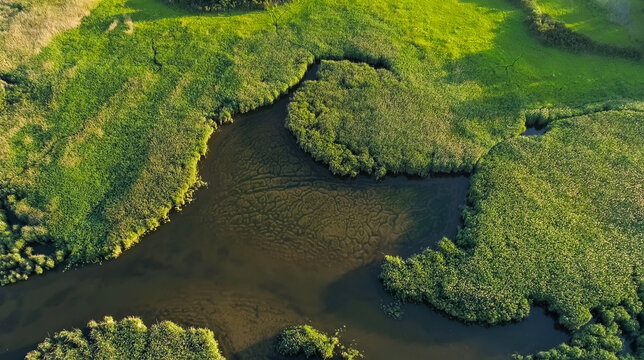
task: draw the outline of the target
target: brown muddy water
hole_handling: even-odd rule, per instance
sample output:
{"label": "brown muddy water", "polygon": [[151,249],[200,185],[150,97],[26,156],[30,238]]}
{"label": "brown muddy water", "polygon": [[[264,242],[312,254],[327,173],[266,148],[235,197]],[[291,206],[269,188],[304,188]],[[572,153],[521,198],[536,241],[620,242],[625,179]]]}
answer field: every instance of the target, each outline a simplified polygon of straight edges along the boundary
{"label": "brown muddy water", "polygon": [[235,124],[223,127],[210,139],[208,156],[200,162],[200,174],[209,185],[195,192],[195,201],[129,251],[116,260],[64,272],[57,271],[0,289],[0,359],[20,359],[46,336],[63,329],[86,326],[87,321],[109,315],[119,318],[130,315],[140,315],[147,324],[167,319],[185,326],[208,327],[214,331],[227,359],[280,359],[273,351],[275,335],[284,327],[305,322],[328,332],[346,325],[341,337],[345,343],[354,343],[370,359],[506,359],[514,352],[527,353],[549,348],[568,339],[568,335],[555,327],[554,320],[537,307],[526,321],[497,327],[468,326],[444,316],[422,305],[405,305],[402,320],[391,319],[382,312],[381,305],[391,302],[377,278],[384,254],[410,255],[456,234],[469,182],[464,176],[411,179],[404,177],[340,179],[302,152],[284,126],[288,98],[272,106],[237,118]]}

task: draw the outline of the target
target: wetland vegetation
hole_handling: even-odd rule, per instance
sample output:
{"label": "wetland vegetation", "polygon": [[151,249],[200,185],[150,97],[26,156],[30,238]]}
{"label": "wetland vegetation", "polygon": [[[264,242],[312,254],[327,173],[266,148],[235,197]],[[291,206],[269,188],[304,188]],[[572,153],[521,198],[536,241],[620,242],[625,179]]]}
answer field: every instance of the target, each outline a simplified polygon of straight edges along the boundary
{"label": "wetland vegetation", "polygon": [[[472,173],[462,230],[416,255],[387,256],[380,276],[386,290],[402,301],[424,302],[464,322],[496,324],[525,319],[534,304],[546,306],[573,335],[570,343],[532,356],[536,359],[644,357],[640,326],[642,308],[641,283],[644,237],[644,74],[642,61],[644,9],[637,0],[596,0],[581,2],[550,0],[411,0],[407,1],[305,0],[274,2],[208,0],[78,0],[74,1],[0,0],[0,193],[0,285],[8,285],[51,270],[116,258],[169,218],[170,211],[184,206],[203,183],[196,164],[206,153],[209,136],[238,115],[273,103],[300,83],[310,65],[321,60],[320,68],[293,93],[284,123],[302,149],[337,175],[353,178],[365,173],[379,179],[398,174],[426,176],[437,173]],[[277,249],[294,245],[306,235],[314,245],[303,251],[320,260],[333,249],[346,249],[349,265],[373,259],[377,250],[396,250],[388,241],[420,237],[427,208],[413,191],[389,192],[383,205],[396,218],[362,216],[358,206],[341,220],[346,230],[333,226],[312,228],[329,219],[304,220],[286,204],[283,217],[253,213],[273,195],[253,198],[265,181],[251,176],[252,181],[222,182],[236,199],[220,197],[222,214],[235,214],[225,226],[252,237],[267,233]],[[528,125],[547,126],[545,135],[519,138]],[[623,337],[637,342],[635,354],[623,353]],[[405,230],[405,234],[374,231],[384,224]],[[209,156],[246,160],[223,149]],[[294,329],[321,339],[324,334],[303,327]],[[291,200],[291,188],[282,188],[278,194]],[[397,211],[410,208],[412,216],[404,218]],[[335,194],[336,184],[324,190]],[[284,240],[274,234],[282,228]]]}
{"label": "wetland vegetation", "polygon": [[165,359],[188,360],[225,360],[219,351],[217,342],[214,338],[212,331],[205,329],[184,329],[171,322],[167,321],[152,325],[148,330],[140,318],[130,317],[117,321],[110,317],[105,317],[102,322],[90,321],[85,332],[78,329],[62,331],[40,343],[37,349],[27,354],[26,360],[54,360],[58,359],[73,360],[91,360],[95,359],[130,360]]}
{"label": "wetland vegetation", "polygon": [[292,357],[302,354],[309,358],[331,359],[335,357],[345,360],[356,360],[363,357],[357,349],[347,347],[340,343],[340,339],[338,338],[339,330],[332,336],[318,330],[309,325],[299,325],[284,330],[279,336],[277,346],[278,352],[283,355]]}
{"label": "wetland vegetation", "polygon": [[[641,283],[637,275],[642,267],[644,210],[641,181],[644,177],[644,111],[607,111],[554,121],[543,136],[519,137],[499,144],[477,166],[469,191],[469,206],[464,212],[464,227],[453,242],[445,238],[436,250],[429,249],[407,260],[388,256],[381,275],[385,287],[402,300],[426,302],[462,320],[494,324],[516,320],[527,316],[533,303],[542,303],[559,316],[559,323],[573,330],[579,329],[591,319],[591,312],[604,307],[610,308],[625,303],[634,322],[625,332],[639,331],[638,314],[643,310],[639,294]],[[618,323],[613,328],[610,348],[615,353],[622,350],[621,340],[617,339]],[[584,337],[602,325],[594,325],[581,331]]]}

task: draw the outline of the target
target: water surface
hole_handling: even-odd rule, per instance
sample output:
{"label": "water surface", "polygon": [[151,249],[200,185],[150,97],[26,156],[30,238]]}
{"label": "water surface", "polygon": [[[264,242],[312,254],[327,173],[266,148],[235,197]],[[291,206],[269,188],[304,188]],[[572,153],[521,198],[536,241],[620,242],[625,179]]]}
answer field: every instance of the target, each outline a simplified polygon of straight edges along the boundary
{"label": "water surface", "polygon": [[411,179],[405,177],[340,179],[302,152],[283,125],[288,101],[284,98],[275,105],[238,118],[235,124],[223,127],[210,139],[208,156],[200,162],[200,174],[209,185],[195,193],[196,200],[179,213],[172,214],[171,222],[143,238],[142,242],[116,260],[65,272],[54,272],[0,289],[0,359],[19,359],[46,336],[60,330],[84,326],[88,320],[110,315],[119,318],[130,315],[140,315],[147,324],[167,319],[185,326],[209,327],[215,333],[228,359],[280,359],[273,351],[273,337],[286,326],[307,322],[329,332],[346,324],[347,329],[341,336],[349,344],[353,339],[368,359],[504,359],[514,352],[531,352],[548,348],[567,339],[567,334],[555,328],[554,320],[537,308],[525,322],[496,327],[468,326],[449,319],[423,305],[406,305],[401,321],[385,317],[379,306],[391,301],[376,278],[384,254],[410,255],[434,244],[444,236],[455,237],[469,182],[464,176]]}

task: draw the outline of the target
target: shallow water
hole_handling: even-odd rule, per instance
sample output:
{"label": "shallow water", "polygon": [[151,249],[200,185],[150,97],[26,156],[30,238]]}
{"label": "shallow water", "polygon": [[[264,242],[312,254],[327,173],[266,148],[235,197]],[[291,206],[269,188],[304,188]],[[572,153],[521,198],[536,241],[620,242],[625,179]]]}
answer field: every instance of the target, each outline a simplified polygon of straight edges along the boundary
{"label": "shallow water", "polygon": [[179,213],[172,214],[171,222],[143,238],[142,242],[116,260],[71,271],[50,273],[12,286],[0,288],[0,359],[19,359],[47,335],[66,328],[82,327],[91,319],[140,315],[147,324],[167,319],[185,326],[210,327],[215,333],[228,359],[279,359],[273,352],[273,337],[286,326],[306,322],[328,332],[346,325],[342,337],[347,344],[354,341],[369,359],[504,359],[514,352],[524,353],[545,349],[568,339],[566,333],[556,329],[554,320],[537,307],[525,322],[489,328],[463,325],[421,305],[405,305],[402,320],[392,320],[380,310],[381,304],[391,301],[376,278],[384,254],[409,255],[435,243],[444,236],[455,237],[469,182],[464,176],[409,179],[405,177],[340,179],[301,151],[288,131],[283,127],[288,99],[283,99],[275,105],[238,118],[234,124],[220,129],[209,142],[209,154],[200,164],[200,174],[210,184],[195,193],[196,200]]}
{"label": "shallow water", "polygon": [[525,131],[520,135],[525,136],[536,136],[545,134],[546,130],[546,126],[538,127],[534,126],[526,127],[526,131]]}

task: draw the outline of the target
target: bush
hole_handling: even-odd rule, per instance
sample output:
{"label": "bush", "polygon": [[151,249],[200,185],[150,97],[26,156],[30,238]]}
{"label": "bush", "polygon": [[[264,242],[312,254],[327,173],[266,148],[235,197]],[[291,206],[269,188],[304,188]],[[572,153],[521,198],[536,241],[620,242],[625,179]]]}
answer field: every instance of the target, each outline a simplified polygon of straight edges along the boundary
{"label": "bush", "polygon": [[[588,325],[573,333],[571,341],[567,344],[562,344],[548,351],[542,351],[536,354],[524,356],[516,354],[513,359],[520,360],[574,360],[583,359],[593,360],[597,359],[616,360],[632,360],[644,358],[644,350],[641,346],[641,341],[643,337],[641,322],[644,314],[642,306],[642,291],[644,283],[642,278],[635,275],[635,282],[639,287],[639,298],[632,302],[627,301],[620,305],[609,307],[603,307],[597,310],[597,323]],[[623,352],[624,346],[621,336],[631,340],[636,339],[638,347],[633,355]]]}
{"label": "bush", "polygon": [[317,357],[323,359],[328,359],[340,357],[344,360],[353,360],[365,358],[357,349],[346,347],[341,343],[338,337],[339,329],[334,336],[330,336],[323,332],[319,331],[308,325],[300,325],[284,330],[278,338],[277,349],[282,356],[296,356],[303,354],[307,357]]}
{"label": "bush", "polygon": [[[263,0],[167,0],[168,3],[173,3],[203,11],[222,11],[234,9],[259,9],[264,7],[265,1]],[[278,3],[285,3],[291,0],[279,0]]]}
{"label": "bush", "polygon": [[300,325],[283,331],[279,338],[277,348],[279,353],[285,356],[296,356],[302,353],[307,357],[318,356],[324,359],[329,359],[333,357],[336,348],[339,344],[339,339],[335,336],[331,336],[319,331],[308,325]]}
{"label": "bush", "polygon": [[210,330],[190,328],[186,330],[171,322],[167,321],[154,325],[149,330],[138,317],[129,317],[119,321],[115,321],[110,317],[105,317],[102,322],[91,321],[88,325],[89,331],[85,333],[77,329],[70,331],[62,331],[43,341],[37,349],[27,354],[26,360],[90,360],[94,359],[129,360],[185,359],[214,360],[226,360],[220,353],[213,334]]}

